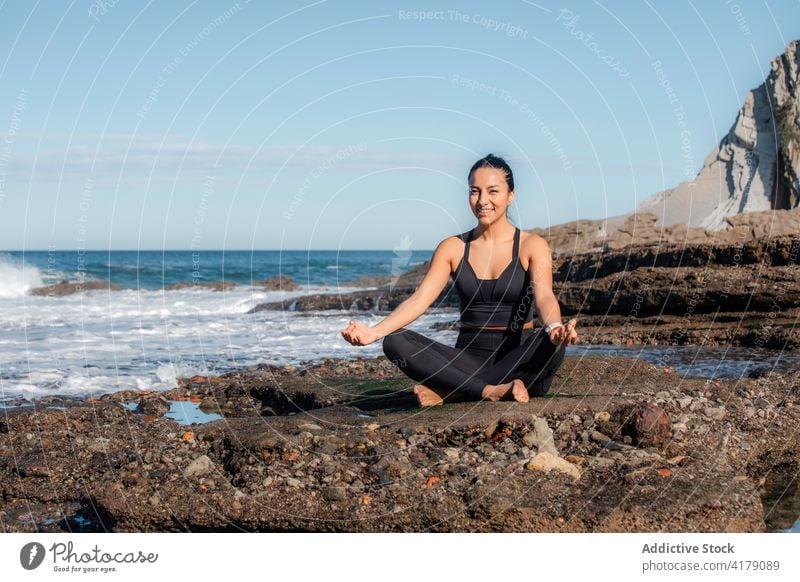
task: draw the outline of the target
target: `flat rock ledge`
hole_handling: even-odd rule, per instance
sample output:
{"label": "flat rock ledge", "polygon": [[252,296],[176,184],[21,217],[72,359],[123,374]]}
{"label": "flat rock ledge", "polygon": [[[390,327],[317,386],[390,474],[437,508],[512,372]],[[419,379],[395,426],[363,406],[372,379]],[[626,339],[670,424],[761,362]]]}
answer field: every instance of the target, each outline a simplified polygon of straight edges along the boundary
{"label": "flat rock ledge", "polygon": [[[458,402],[426,409],[416,408],[409,381],[385,358],[281,367],[262,365],[222,376],[182,379],[179,387],[166,393],[118,392],[91,401],[48,398],[9,409],[0,418],[0,524],[4,532],[61,531],[169,532],[173,531],[510,532],[759,532],[789,527],[797,515],[781,516],[774,492],[797,495],[797,473],[800,462],[799,373],[715,381],[687,378],[636,359],[608,356],[567,358],[547,396],[525,403]],[[645,400],[669,416],[669,436],[657,446],[633,442],[624,429],[630,410]],[[163,416],[170,400],[183,400],[225,418],[202,425],[181,425]]]}

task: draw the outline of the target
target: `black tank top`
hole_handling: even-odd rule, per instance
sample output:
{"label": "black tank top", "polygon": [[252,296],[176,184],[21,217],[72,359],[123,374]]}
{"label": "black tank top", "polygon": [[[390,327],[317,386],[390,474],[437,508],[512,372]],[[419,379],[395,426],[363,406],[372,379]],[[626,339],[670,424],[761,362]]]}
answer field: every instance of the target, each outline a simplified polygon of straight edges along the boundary
{"label": "black tank top", "polygon": [[528,272],[524,270],[519,260],[520,229],[515,227],[514,243],[511,262],[497,279],[478,279],[468,260],[470,244],[474,237],[475,229],[456,236],[465,242],[464,255],[455,272],[451,274],[460,299],[461,323],[470,326],[507,326],[511,332],[521,331],[523,323],[533,320],[535,309],[533,298],[533,290]]}

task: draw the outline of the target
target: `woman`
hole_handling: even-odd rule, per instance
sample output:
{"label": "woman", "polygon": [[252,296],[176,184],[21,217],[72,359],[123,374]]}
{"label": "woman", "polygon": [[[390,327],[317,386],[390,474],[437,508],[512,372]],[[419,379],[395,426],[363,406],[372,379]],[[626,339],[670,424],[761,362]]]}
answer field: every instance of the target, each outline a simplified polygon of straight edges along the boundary
{"label": "woman", "polygon": [[[490,154],[474,163],[469,173],[469,204],[479,223],[472,230],[446,239],[437,246],[428,271],[415,292],[373,328],[353,320],[340,333],[352,345],[367,345],[383,338],[383,352],[408,376],[418,382],[413,389],[422,407],[463,399],[514,400],[527,403],[530,395],[542,395],[548,391],[554,374],[563,361],[566,345],[578,342],[575,318],[562,325],[559,306],[552,289],[552,257],[547,241],[535,234],[522,232],[508,221],[507,212],[515,197],[512,170],[502,158]],[[450,276],[461,301],[460,330],[454,348],[404,327],[421,316],[442,292]],[[534,310],[544,326],[534,332]]]}

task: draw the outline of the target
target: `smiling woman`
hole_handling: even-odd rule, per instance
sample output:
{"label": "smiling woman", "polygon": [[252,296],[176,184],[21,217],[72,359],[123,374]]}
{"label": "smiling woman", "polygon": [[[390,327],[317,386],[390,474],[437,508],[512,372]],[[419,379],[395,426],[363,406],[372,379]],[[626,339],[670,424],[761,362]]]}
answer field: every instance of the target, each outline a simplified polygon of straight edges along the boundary
{"label": "smiling woman", "polygon": [[[515,197],[513,172],[502,158],[490,154],[474,163],[469,173],[469,205],[479,224],[471,230],[446,239],[437,246],[428,271],[416,291],[373,328],[352,320],[340,334],[353,345],[367,345],[382,338],[384,354],[408,376],[418,382],[414,389],[421,407],[465,399],[512,400],[527,402],[530,395],[543,395],[548,391],[554,375],[564,359],[566,345],[577,342],[576,319],[562,325],[559,306],[552,289],[552,261],[548,243],[536,234],[524,232],[508,222],[507,211]],[[448,346],[404,327],[422,315],[442,291],[451,276],[461,302],[461,325],[455,347]],[[534,310],[544,327],[534,330]]]}

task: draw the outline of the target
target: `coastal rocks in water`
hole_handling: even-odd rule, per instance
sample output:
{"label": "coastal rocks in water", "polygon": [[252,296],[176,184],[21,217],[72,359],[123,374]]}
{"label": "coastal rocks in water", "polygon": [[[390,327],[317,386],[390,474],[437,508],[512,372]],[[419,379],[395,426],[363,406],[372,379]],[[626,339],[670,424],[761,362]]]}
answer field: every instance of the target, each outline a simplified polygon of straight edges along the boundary
{"label": "coastal rocks in water", "polygon": [[161,416],[167,412],[170,408],[170,404],[167,399],[159,394],[151,394],[144,397],[139,403],[136,408],[136,411],[142,414],[156,416]]}
{"label": "coastal rocks in water", "polygon": [[278,275],[258,282],[253,282],[253,286],[261,287],[267,290],[292,291],[300,289],[300,286],[290,277],[282,275]]}
{"label": "coastal rocks in water", "polygon": [[121,290],[123,288],[117,284],[98,281],[86,281],[78,283],[71,283],[64,280],[59,283],[47,286],[34,288],[29,291],[30,295],[39,296],[58,297],[91,290],[103,289],[113,291]]}
{"label": "coastal rocks in water", "polygon": [[[565,254],[554,259],[554,286],[564,318],[577,316],[584,338],[591,343],[669,345],[706,345],[749,346],[788,350],[800,345],[800,329],[793,325],[800,313],[800,281],[793,271],[800,249],[800,241],[794,235],[754,239],[751,235],[731,241],[706,240],[693,244],[667,242],[656,245],[630,245],[620,250]],[[250,313],[266,310],[290,310],[294,311],[339,310],[389,312],[414,293],[428,266],[426,262],[375,290],[311,295],[256,305]],[[452,282],[448,282],[432,307],[457,310],[460,302]],[[437,322],[436,330],[451,329],[457,322]],[[773,309],[776,294],[781,297],[781,311],[776,313]],[[800,224],[799,208],[792,211]]]}
{"label": "coastal rocks in water", "polygon": [[184,281],[171,284],[163,288],[168,291],[174,290],[195,289],[193,288],[204,289],[209,289],[213,291],[223,291],[231,289],[237,285],[235,282],[229,281],[196,282],[192,281]]}
{"label": "coastal rocks in water", "polygon": [[[251,309],[248,313],[255,313],[266,310],[293,310],[300,311],[323,310],[347,310],[388,312],[394,309],[414,293],[417,287],[407,286],[397,286],[393,287],[382,287],[376,290],[366,290],[343,294],[336,293],[316,294],[285,300],[260,304]],[[458,297],[450,282],[436,299],[432,307],[456,307],[458,303]]]}

